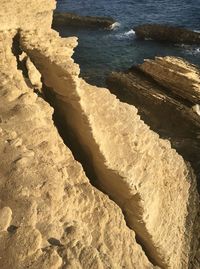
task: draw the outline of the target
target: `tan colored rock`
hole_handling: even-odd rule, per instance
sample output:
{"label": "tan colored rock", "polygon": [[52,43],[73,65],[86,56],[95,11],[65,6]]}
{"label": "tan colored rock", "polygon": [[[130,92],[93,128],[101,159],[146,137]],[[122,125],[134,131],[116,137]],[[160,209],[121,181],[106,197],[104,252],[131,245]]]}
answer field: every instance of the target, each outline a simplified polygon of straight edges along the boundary
{"label": "tan colored rock", "polygon": [[27,58],[26,61],[26,65],[28,73],[28,76],[33,87],[33,88],[39,90],[40,92],[42,88],[41,75],[37,69],[36,69],[34,65],[31,61],[30,58]]}
{"label": "tan colored rock", "polygon": [[47,30],[51,28],[53,12],[54,8],[55,10],[55,6],[56,0],[30,0],[32,1],[26,0],[1,0],[0,19],[0,31],[4,30],[17,29],[30,29]]}
{"label": "tan colored rock", "polygon": [[140,67],[141,70],[151,76],[152,78],[163,86],[164,86],[175,94],[190,101],[195,104],[200,104],[200,71],[196,67],[192,65],[180,58],[171,57],[167,56],[168,57],[156,57],[155,60],[146,60]]}
{"label": "tan colored rock", "polygon": [[138,113],[147,125],[149,125],[151,129],[160,135],[160,137],[169,139],[172,145],[172,147],[176,149],[178,153],[182,155],[185,160],[190,161],[199,182],[200,184],[200,164],[199,159],[200,145],[200,141],[199,137],[200,133],[200,128],[199,105],[192,106],[191,102],[186,102],[179,97],[177,98],[166,86],[162,86],[144,73],[138,70],[137,66],[132,68],[127,72],[112,72],[108,77],[106,81],[110,91],[116,95],[121,101],[133,105],[138,109]]}
{"label": "tan colored rock", "polygon": [[0,231],[3,231],[7,229],[8,228],[12,218],[12,211],[9,207],[5,207],[1,209],[0,210]]}
{"label": "tan colored rock", "polygon": [[[80,268],[84,269],[93,268],[115,268],[146,269],[155,268],[148,260],[141,247],[136,242],[134,232],[127,227],[120,208],[104,194],[92,187],[85,175],[81,165],[74,159],[69,149],[65,146],[56,129],[52,120],[53,109],[42,99],[35,94],[32,89],[28,88],[21,71],[17,69],[16,59],[11,51],[13,32],[0,35],[0,88],[0,153],[1,157],[0,168],[0,207],[6,214],[7,223],[2,226],[4,230],[10,225],[9,229],[5,231],[0,231],[0,269],[51,269],[70,268],[75,269]],[[9,216],[12,209],[12,220]]]}
{"label": "tan colored rock", "polygon": [[[54,92],[57,105],[56,109],[62,114],[68,126],[70,126],[85,151],[95,170],[101,188],[111,196],[122,208],[129,226],[136,232],[139,239],[143,244],[148,255],[154,263],[164,268],[183,269],[187,268],[196,251],[196,242],[193,237],[193,227],[198,210],[197,195],[194,176],[191,170],[166,140],[159,139],[158,135],[150,130],[139,118],[136,108],[120,102],[106,89],[98,88],[90,85],[78,77],[79,69],[70,56],[72,52],[72,39],[61,39],[56,32],[50,32],[40,36],[35,31],[22,33],[21,45],[43,76],[45,84]],[[65,58],[63,53],[65,47]]]}

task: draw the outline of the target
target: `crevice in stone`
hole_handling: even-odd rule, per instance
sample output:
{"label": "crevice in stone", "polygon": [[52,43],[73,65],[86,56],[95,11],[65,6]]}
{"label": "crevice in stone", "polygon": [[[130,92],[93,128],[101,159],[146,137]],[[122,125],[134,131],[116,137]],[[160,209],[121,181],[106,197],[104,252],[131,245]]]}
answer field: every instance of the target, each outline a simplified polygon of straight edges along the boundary
{"label": "crevice in stone", "polygon": [[143,241],[138,234],[135,233],[135,238],[138,245],[140,245],[143,251],[147,257],[150,262],[155,266],[159,266],[158,265],[156,261],[153,257],[154,256],[150,255],[148,250],[145,246],[144,242]]}
{"label": "crevice in stone", "polygon": [[61,240],[59,240],[55,238],[50,238],[46,241],[48,241],[50,245],[56,246],[60,246],[58,247],[63,246],[60,241]]}
{"label": "crevice in stone", "polygon": [[10,225],[7,229],[8,232],[13,234],[17,231],[18,227],[13,225]]}
{"label": "crevice in stone", "polygon": [[[199,128],[200,124],[199,117],[191,112],[192,103],[189,101],[176,95],[165,87],[160,85],[149,75],[140,70],[137,66],[134,66],[124,73],[117,73],[107,78],[107,86],[111,93],[115,94],[120,101],[134,106],[138,109],[138,113],[143,121],[155,132],[159,134],[160,138],[169,140],[173,148],[183,157],[186,162],[190,162],[197,178],[198,190],[200,194],[200,162],[199,157],[200,143]],[[159,102],[159,93],[164,98],[169,98],[161,105]],[[157,101],[155,97],[157,94]]]}
{"label": "crevice in stone", "polygon": [[[74,133],[71,127],[67,123],[66,121],[59,112],[59,110],[56,106],[56,95],[54,90],[46,86],[43,82],[43,88],[44,98],[54,109],[53,120],[58,132],[63,140],[65,144],[71,151],[76,161],[77,161],[81,164],[86,175],[92,185],[100,191],[109,197],[109,199],[117,205],[122,211],[126,224],[129,229],[134,230],[129,224],[126,215],[126,213],[116,201],[100,186],[98,181],[94,166],[93,165],[92,156],[89,156],[89,154],[83,147]],[[142,240],[136,233],[135,230],[136,241],[141,247],[147,258],[154,266],[158,265],[154,259],[146,248]]]}
{"label": "crevice in stone", "polygon": [[12,52],[15,57],[16,57],[17,65],[17,69],[22,71],[22,73],[24,77],[24,78],[28,78],[28,73],[25,63],[25,61],[20,61],[20,56],[23,52],[20,46],[20,36],[19,31],[13,38],[12,48]]}
{"label": "crevice in stone", "polygon": [[[104,158],[99,150],[98,145],[92,135],[88,118],[84,114],[79,103],[78,96],[72,94],[74,85],[67,84],[64,75],[68,77],[68,73],[61,72],[60,67],[53,63],[51,61],[48,57],[40,52],[28,50],[25,46],[25,50],[43,76],[43,90],[45,99],[54,109],[53,121],[59,133],[67,147],[71,149],[72,153],[77,161],[81,163],[88,178],[93,186],[107,194],[110,193],[111,199],[113,201],[122,209],[124,196],[118,198],[118,194],[123,194],[123,190],[127,190],[126,185],[120,178],[121,176],[105,165]],[[139,234],[138,238],[138,242],[144,251],[148,259],[155,265],[159,265],[164,268],[167,268],[168,262],[159,250],[152,239],[151,232],[147,233],[143,236],[146,228],[140,217],[140,212],[135,212],[135,208],[140,207],[139,203],[135,197],[131,196],[132,203],[136,205],[131,208],[129,216],[127,214],[127,209],[124,210],[124,217],[127,223],[127,226]],[[97,182],[97,175],[99,180],[101,178],[106,178],[107,182],[101,186]],[[70,92],[65,94],[64,89],[59,89],[62,82],[68,90]],[[117,178],[119,186],[112,188],[110,186]],[[91,150],[94,155],[89,155]],[[83,85],[83,90],[87,90]],[[155,258],[156,262],[152,262]],[[141,235],[144,238],[140,239]]]}
{"label": "crevice in stone", "polygon": [[34,93],[35,93],[40,97],[44,99],[44,96],[42,92],[41,92],[36,88],[34,88],[30,80],[27,67],[26,64],[27,56],[22,59],[20,59],[20,57],[23,53],[23,50],[21,49],[20,42],[20,34],[19,32],[13,37],[13,41],[11,50],[16,59],[17,65],[17,69],[21,71],[24,79],[25,84],[26,82],[27,87],[32,89]]}
{"label": "crevice in stone", "polygon": [[57,129],[59,134],[63,140],[65,144],[71,151],[76,161],[77,161],[82,164],[83,168],[84,171],[91,184],[95,187],[99,189],[97,181],[98,182],[94,167],[91,161],[91,157],[82,149],[82,145],[80,144],[78,139],[70,127],[62,117],[62,116],[56,106],[56,95],[54,92],[54,90],[49,87],[47,87],[43,82],[43,87],[42,91],[44,94],[44,99],[54,108],[53,119],[55,125]]}

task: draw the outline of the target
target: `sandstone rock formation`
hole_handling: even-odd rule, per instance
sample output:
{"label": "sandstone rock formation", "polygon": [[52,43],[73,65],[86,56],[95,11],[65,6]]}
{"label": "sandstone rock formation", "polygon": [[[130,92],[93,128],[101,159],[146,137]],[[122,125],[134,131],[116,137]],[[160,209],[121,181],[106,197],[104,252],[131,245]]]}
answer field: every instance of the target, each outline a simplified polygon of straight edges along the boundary
{"label": "sandstone rock formation", "polygon": [[155,60],[147,60],[141,65],[132,68],[125,73],[119,72],[120,73],[114,72],[108,77],[107,82],[110,90],[118,96],[121,100],[137,107],[142,118],[151,128],[153,130],[159,133],[161,137],[170,139],[173,146],[175,148],[183,155],[185,159],[191,162],[200,182],[200,161],[199,157],[200,147],[200,118],[198,114],[198,104],[194,105],[194,104],[199,102],[200,83],[199,80],[199,71],[192,65],[180,59],[172,57],[165,57],[163,58],[157,58]]}
{"label": "sandstone rock formation", "polygon": [[193,225],[198,211],[197,196],[195,189],[193,173],[180,156],[172,149],[168,141],[162,140],[141,121],[135,108],[119,102],[114,95],[110,94],[108,90],[95,87],[88,84],[78,77],[80,68],[70,59],[77,39],[73,38],[62,39],[54,32],[43,34],[42,36],[35,31],[21,33],[21,47],[29,56],[41,73],[44,82],[55,95],[56,106],[66,123],[73,131],[77,140],[81,143],[84,150],[88,155],[88,160],[94,168],[98,179],[98,185],[115,201],[119,204],[125,214],[128,225],[135,231],[147,254],[154,263],[164,268],[187,268],[189,264],[189,250],[195,242],[193,238]]}
{"label": "sandstone rock formation", "polygon": [[13,29],[17,29],[21,28],[26,29],[43,29],[45,30],[51,28],[53,11],[55,8],[55,0],[37,0],[33,1],[23,0],[1,0],[0,19],[0,31],[4,30]]}
{"label": "sandstone rock formation", "polygon": [[115,20],[109,17],[105,17],[85,16],[81,16],[73,13],[61,12],[54,12],[53,18],[53,22],[52,26],[55,28],[62,26],[67,26],[67,27],[71,26],[75,26],[79,28],[87,27],[104,28],[110,28],[115,22]]}
{"label": "sandstone rock formation", "polygon": [[[0,20],[3,24],[0,35],[0,149],[2,159],[0,166],[0,268],[5,269],[43,269],[112,268],[145,269],[152,268],[175,269],[198,268],[198,198],[194,174],[190,166],[171,147],[169,141],[160,139],[140,118],[135,107],[121,102],[106,89],[91,86],[79,77],[79,67],[71,57],[77,42],[76,37],[60,38],[57,32],[50,29],[50,20],[53,1],[42,3],[38,11],[33,10],[38,1],[30,1],[30,6],[25,13],[29,20],[33,15],[33,25],[22,24],[21,14],[16,14],[16,24],[6,24]],[[92,186],[79,163],[75,161],[69,149],[65,146],[54,125],[52,118],[53,110],[46,101],[37,95],[38,90],[44,90],[53,96],[54,109],[59,113],[61,120],[73,134],[73,138],[85,153],[89,165],[93,168],[97,180],[96,185],[104,194]],[[36,18],[40,17],[42,10],[46,10],[44,14],[48,23],[37,30]],[[20,4],[29,3],[18,0],[12,14],[18,10]],[[3,2],[2,10],[7,11],[11,3]]]}
{"label": "sandstone rock formation", "polygon": [[27,86],[27,82],[22,75],[21,71],[17,69],[17,62],[15,57],[11,52],[13,32],[0,33],[0,152],[1,156],[0,173],[0,269],[22,269],[29,268],[33,269],[82,268],[133,268],[137,269],[139,264],[141,268],[153,268],[140,247],[136,242],[134,232],[127,228],[120,209],[105,195],[92,187],[85,175],[81,166],[74,158],[59,136],[52,120],[53,109],[42,99],[35,94],[32,89]]}
{"label": "sandstone rock formation", "polygon": [[166,87],[170,91],[172,91],[176,95],[189,101],[195,104],[200,104],[200,70],[196,67],[190,64],[182,59],[173,57],[156,57],[155,60],[145,60],[143,64],[139,66],[141,70],[150,76],[162,86]]}
{"label": "sandstone rock formation", "polygon": [[178,27],[165,25],[153,24],[143,24],[145,25],[140,25],[136,27],[134,27],[134,31],[138,37],[143,39],[148,38],[155,40],[160,41],[185,44],[200,44],[200,33],[190,30]]}

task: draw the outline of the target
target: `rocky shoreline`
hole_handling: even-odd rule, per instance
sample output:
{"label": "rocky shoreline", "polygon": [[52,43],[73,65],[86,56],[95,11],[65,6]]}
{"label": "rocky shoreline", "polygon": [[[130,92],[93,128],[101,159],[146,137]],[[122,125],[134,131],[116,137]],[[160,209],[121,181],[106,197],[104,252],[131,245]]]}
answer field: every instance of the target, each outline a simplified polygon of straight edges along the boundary
{"label": "rocky shoreline", "polygon": [[138,38],[143,39],[150,39],[162,42],[169,42],[177,44],[187,44],[192,45],[190,44],[195,44],[199,45],[200,43],[200,34],[199,32],[195,32],[191,30],[179,27],[166,25],[156,24],[146,24],[144,25],[140,25],[136,27],[133,28]]}
{"label": "rocky shoreline", "polygon": [[200,162],[199,158],[200,146],[200,116],[195,109],[198,105],[200,100],[199,96],[200,92],[200,77],[198,68],[181,59],[170,57],[156,57],[156,60],[145,60],[143,64],[133,67],[128,72],[113,72],[107,79],[107,84],[112,93],[116,94],[119,99],[137,107],[142,118],[148,125],[162,137],[169,139],[175,149],[187,160],[191,162],[198,176],[199,186],[200,191]]}
{"label": "rocky shoreline", "polygon": [[[136,104],[128,104],[105,88],[100,88],[89,84],[81,78],[79,65],[71,58],[78,43],[76,37],[61,38],[57,32],[51,29],[55,1],[31,0],[27,6],[27,1],[3,1],[0,12],[0,156],[0,269],[7,269],[89,269],[125,268],[130,269],[199,269],[199,197],[196,185],[196,175],[191,166],[172,146],[169,140],[161,138],[154,130],[141,119],[143,114],[153,120],[156,113],[170,115],[171,131],[175,118],[183,124],[174,128],[179,136],[181,127],[185,132],[195,132],[199,127],[199,117],[189,105],[199,104],[199,75],[194,66],[175,58],[159,58],[154,61],[148,61],[139,67],[119,76],[114,76],[113,81],[121,87],[116,90],[124,94],[124,87],[140,104],[138,110]],[[168,124],[157,118],[158,129]],[[187,94],[180,101],[181,89]],[[188,86],[192,92],[192,98],[188,99]],[[40,25],[38,18],[42,16],[45,23]],[[155,112],[148,109],[151,102],[154,106]],[[84,155],[85,163],[81,161],[80,154]],[[126,86],[120,80],[125,77]],[[16,18],[12,22],[8,17]],[[56,116],[62,124],[60,127]],[[159,71],[161,76],[155,76]],[[165,91],[170,90],[170,95]]]}

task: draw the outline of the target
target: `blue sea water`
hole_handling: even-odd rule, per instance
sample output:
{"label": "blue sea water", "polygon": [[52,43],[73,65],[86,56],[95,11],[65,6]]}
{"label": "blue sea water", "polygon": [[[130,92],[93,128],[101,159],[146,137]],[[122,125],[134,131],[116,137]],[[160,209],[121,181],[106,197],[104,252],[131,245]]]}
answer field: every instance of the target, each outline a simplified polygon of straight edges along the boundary
{"label": "blue sea water", "polygon": [[77,36],[79,39],[79,45],[75,51],[74,58],[81,68],[81,75],[89,82],[101,86],[105,86],[105,77],[112,71],[117,70],[125,70],[138,63],[142,63],[145,58],[153,58],[156,56],[164,56],[169,55],[183,57],[191,62],[200,66],[200,46],[195,46],[177,45],[160,43],[150,40],[146,40],[142,41],[137,39],[132,28],[137,25],[147,23],[163,23],[172,25],[181,26],[198,31],[200,31],[200,0],[97,0],[57,0],[57,10],[61,11],[74,12],[80,15],[103,16],[110,16],[120,23],[119,27],[113,30],[97,29],[82,29],[63,27],[57,29],[62,36]]}

